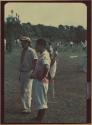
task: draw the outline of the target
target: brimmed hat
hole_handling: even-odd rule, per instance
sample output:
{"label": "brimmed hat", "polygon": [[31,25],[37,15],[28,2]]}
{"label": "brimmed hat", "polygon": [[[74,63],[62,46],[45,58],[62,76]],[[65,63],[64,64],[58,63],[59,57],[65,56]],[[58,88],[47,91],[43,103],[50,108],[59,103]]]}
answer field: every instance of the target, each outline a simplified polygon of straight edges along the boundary
{"label": "brimmed hat", "polygon": [[32,42],[30,38],[25,36],[22,36],[20,39],[20,41],[25,42],[23,41],[31,43]]}

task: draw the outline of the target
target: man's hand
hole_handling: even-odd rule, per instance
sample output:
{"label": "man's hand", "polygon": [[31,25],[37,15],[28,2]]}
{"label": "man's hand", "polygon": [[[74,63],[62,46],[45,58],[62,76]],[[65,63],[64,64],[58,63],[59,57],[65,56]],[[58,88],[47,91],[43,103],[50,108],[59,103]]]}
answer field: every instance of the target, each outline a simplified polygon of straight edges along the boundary
{"label": "man's hand", "polygon": [[30,78],[35,79],[42,80],[48,76],[49,66],[45,64],[44,67],[44,72],[42,72],[44,73],[40,72],[36,74],[33,72],[30,77]]}
{"label": "man's hand", "polygon": [[39,74],[32,73],[30,77],[30,78],[34,79],[43,80],[44,78],[43,74],[42,76],[40,72]]}
{"label": "man's hand", "polygon": [[43,74],[39,73],[37,77],[39,80],[44,80],[42,79],[47,78],[49,70],[49,67],[46,63],[44,66],[44,70]]}

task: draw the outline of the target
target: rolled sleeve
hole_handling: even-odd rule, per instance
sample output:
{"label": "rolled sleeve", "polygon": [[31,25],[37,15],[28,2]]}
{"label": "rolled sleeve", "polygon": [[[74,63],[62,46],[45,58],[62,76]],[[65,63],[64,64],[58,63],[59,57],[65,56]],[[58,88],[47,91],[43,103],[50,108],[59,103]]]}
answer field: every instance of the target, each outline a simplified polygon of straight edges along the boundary
{"label": "rolled sleeve", "polygon": [[38,57],[36,52],[35,49],[32,53],[33,59],[38,59]]}

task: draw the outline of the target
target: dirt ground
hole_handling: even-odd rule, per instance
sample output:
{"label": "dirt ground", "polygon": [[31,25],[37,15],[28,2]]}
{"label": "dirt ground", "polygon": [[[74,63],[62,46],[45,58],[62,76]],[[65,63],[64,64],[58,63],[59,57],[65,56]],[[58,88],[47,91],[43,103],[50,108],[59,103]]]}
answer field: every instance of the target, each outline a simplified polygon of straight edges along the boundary
{"label": "dirt ground", "polygon": [[[44,118],[43,123],[85,123],[86,121],[86,74],[82,72],[82,66],[81,68],[82,62],[82,55],[78,53],[78,57],[70,60],[69,55],[70,57],[69,53],[65,54],[63,53],[59,53],[58,60],[58,65],[57,72],[55,80],[55,89],[56,103],[52,103],[51,92],[50,88],[48,94],[48,109]],[[4,87],[5,85],[4,94],[4,101],[5,99],[4,108],[4,119],[5,123],[31,123],[31,118],[32,118],[36,115],[37,111],[34,102],[34,97],[33,99],[32,110],[31,114],[26,114],[28,115],[21,114],[21,104],[19,96],[20,96],[20,91],[19,87],[20,83],[19,84],[18,77],[19,73],[18,70],[19,62],[19,58],[20,56],[19,51],[15,50],[16,51],[11,54],[6,54],[5,57],[5,78]]]}

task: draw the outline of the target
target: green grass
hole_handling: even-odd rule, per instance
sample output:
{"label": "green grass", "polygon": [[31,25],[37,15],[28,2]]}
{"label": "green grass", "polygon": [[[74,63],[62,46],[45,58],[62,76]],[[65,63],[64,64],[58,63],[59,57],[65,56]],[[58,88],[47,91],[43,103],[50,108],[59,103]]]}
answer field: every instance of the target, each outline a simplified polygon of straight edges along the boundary
{"label": "green grass", "polygon": [[[49,108],[48,109],[44,119],[45,124],[46,123],[85,123],[86,121],[86,74],[82,72],[82,67],[83,57],[85,54],[85,52],[80,48],[82,47],[79,47],[74,50],[70,48],[65,49],[67,50],[61,51],[59,52],[58,61],[57,60],[58,65],[57,72],[55,80],[55,94],[56,92],[57,103],[48,103]],[[17,96],[21,95],[20,94],[20,90],[19,88],[20,84],[18,80],[19,71],[19,67],[20,53],[21,50],[17,48],[11,53],[10,54],[8,53],[5,54],[5,84],[4,82],[5,87],[4,91],[6,92],[4,93],[5,99],[5,122],[16,123],[31,123],[31,118],[36,115],[36,111],[37,112],[34,105],[34,99],[33,101],[32,110],[32,114],[26,116],[21,114],[20,112],[21,107],[20,100]],[[71,54],[72,55],[78,55],[78,58],[70,59]],[[51,91],[49,88],[48,96],[49,100],[51,97]]]}

